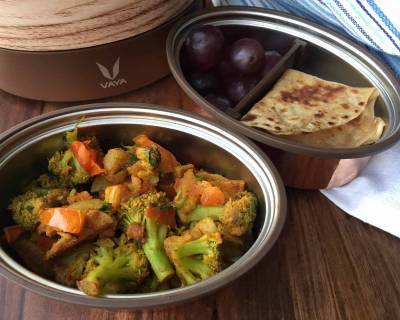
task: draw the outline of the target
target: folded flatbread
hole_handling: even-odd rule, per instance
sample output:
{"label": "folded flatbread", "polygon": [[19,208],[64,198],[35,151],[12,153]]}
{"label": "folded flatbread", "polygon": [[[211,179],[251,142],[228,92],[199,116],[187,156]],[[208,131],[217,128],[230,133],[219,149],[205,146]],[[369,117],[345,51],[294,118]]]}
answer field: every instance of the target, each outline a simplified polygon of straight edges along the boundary
{"label": "folded flatbread", "polygon": [[309,145],[321,147],[340,148],[350,148],[372,143],[376,142],[382,134],[385,124],[385,123],[380,117],[375,117],[374,110],[374,104],[378,95],[377,91],[369,101],[367,107],[361,115],[347,123],[341,126],[310,133],[304,133],[296,135],[288,135],[283,137],[289,140]]}
{"label": "folded flatbread", "polygon": [[375,88],[364,88],[352,87],[342,84],[321,79],[293,69],[289,69],[282,76],[268,94],[251,109],[240,121],[244,124],[264,130],[270,133],[275,134],[292,141],[320,147],[341,148],[350,148],[373,143],[381,137],[385,124],[384,120],[375,116],[374,106],[379,93]]}
{"label": "folded flatbread", "polygon": [[246,125],[263,129],[271,133],[279,135],[295,135],[307,132],[316,132],[322,130],[338,127],[350,122],[364,112],[369,102],[376,99],[376,89],[372,87],[370,88],[362,88],[352,87],[342,84],[321,79],[316,77],[293,69],[289,69],[282,76],[268,94],[251,109],[240,121]]}

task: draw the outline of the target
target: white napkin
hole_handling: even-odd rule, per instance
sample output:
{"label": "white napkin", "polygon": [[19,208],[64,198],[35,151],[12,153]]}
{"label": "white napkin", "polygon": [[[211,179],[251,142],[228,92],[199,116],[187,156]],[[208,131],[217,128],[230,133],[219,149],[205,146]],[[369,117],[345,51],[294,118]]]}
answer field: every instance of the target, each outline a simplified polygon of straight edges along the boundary
{"label": "white napkin", "polygon": [[320,191],[340,208],[351,215],[360,219],[365,222],[384,230],[400,238],[400,141],[390,149],[380,154],[373,156],[367,166],[358,177],[348,184],[344,186],[327,190],[327,189]]}

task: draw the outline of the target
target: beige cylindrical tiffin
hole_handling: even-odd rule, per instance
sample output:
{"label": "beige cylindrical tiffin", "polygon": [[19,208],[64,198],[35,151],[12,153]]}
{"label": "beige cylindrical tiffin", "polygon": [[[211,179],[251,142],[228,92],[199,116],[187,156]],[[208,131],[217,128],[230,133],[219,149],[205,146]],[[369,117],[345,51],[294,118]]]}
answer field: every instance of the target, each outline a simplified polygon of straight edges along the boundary
{"label": "beige cylindrical tiffin", "polygon": [[49,101],[79,101],[103,98],[118,95],[143,86],[162,78],[169,73],[165,55],[165,41],[170,28],[176,20],[192,10],[195,2],[183,0],[74,0],[46,1],[41,0],[11,0],[0,2],[0,89],[27,98]]}

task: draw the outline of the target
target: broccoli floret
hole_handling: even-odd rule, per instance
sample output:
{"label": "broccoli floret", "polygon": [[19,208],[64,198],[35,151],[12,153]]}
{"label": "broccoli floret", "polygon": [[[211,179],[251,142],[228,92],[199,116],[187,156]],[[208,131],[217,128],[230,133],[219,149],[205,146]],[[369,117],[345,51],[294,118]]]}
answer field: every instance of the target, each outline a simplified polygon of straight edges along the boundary
{"label": "broccoli floret", "polygon": [[42,196],[38,196],[35,192],[29,191],[12,199],[9,209],[11,210],[14,222],[20,225],[27,230],[33,230],[36,226],[39,220],[39,214],[40,210],[46,206],[46,199]]}
{"label": "broccoli floret", "polygon": [[36,226],[39,220],[39,214],[41,209],[48,207],[65,204],[69,192],[65,189],[52,189],[48,190],[44,189],[34,189],[26,192],[13,198],[9,207],[8,207],[11,211],[14,222],[20,225],[27,230],[33,230]]}
{"label": "broccoli floret", "polygon": [[161,282],[172,276],[174,272],[173,268],[165,252],[163,244],[169,229],[169,226],[158,223],[156,219],[148,217],[145,213],[147,208],[156,207],[163,208],[169,205],[169,201],[164,192],[153,192],[144,194],[137,197],[131,198],[125,203],[122,206],[119,213],[120,223],[123,229],[126,231],[130,224],[138,224],[143,225],[146,233],[146,238],[143,247],[146,256],[149,261],[151,266],[159,281]]}
{"label": "broccoli floret", "polygon": [[93,246],[91,243],[87,243],[80,246],[66,253],[61,257],[55,261],[54,271],[55,279],[57,282],[70,287],[76,287],[77,281],[81,280],[83,274],[85,269],[86,264],[90,257]]}
{"label": "broccoli floret", "polygon": [[69,182],[63,177],[59,176],[55,176],[47,174],[41,174],[37,179],[35,183],[39,186],[38,187],[46,189],[60,188],[64,188],[70,186]]}
{"label": "broccoli floret", "polygon": [[78,288],[87,294],[92,296],[96,296],[104,294],[118,294],[135,291],[138,286],[148,275],[148,263],[143,251],[131,242],[127,242],[123,236],[117,245],[112,239],[103,239],[96,242],[95,251],[90,258],[86,265],[84,274],[81,280],[77,282]]}
{"label": "broccoli floret", "polygon": [[188,220],[191,222],[200,220],[206,217],[209,217],[222,223],[224,233],[227,233],[234,236],[242,236],[250,232],[257,212],[257,206],[258,202],[256,197],[253,193],[246,191],[237,194],[232,198],[230,198],[224,206],[209,207],[201,206],[197,206],[188,216]]}
{"label": "broccoli floret", "polygon": [[78,140],[78,126],[80,121],[81,123],[81,119],[77,124],[75,128],[73,130],[69,131],[66,132],[65,137],[65,141],[67,146],[69,147],[74,141]]}
{"label": "broccoli floret", "polygon": [[48,168],[51,173],[64,179],[65,183],[69,185],[76,186],[74,185],[84,184],[89,182],[91,178],[89,174],[81,167],[79,163],[74,156],[71,150],[68,150],[64,152],[57,151],[50,159],[48,164]]}
{"label": "broccoli floret", "polygon": [[222,242],[220,233],[216,231],[215,225],[210,218],[206,218],[197,223],[200,224],[205,224],[204,228],[197,225],[191,230],[187,231],[181,236],[172,236],[167,238],[164,242],[165,248],[168,255],[175,267],[177,273],[183,285],[189,285],[208,278],[221,270],[220,245]]}
{"label": "broccoli floret", "polygon": [[70,194],[70,190],[61,188],[57,188],[55,189],[51,189],[47,190],[47,192],[45,196],[49,206],[52,207],[64,205],[67,203],[67,199]]}

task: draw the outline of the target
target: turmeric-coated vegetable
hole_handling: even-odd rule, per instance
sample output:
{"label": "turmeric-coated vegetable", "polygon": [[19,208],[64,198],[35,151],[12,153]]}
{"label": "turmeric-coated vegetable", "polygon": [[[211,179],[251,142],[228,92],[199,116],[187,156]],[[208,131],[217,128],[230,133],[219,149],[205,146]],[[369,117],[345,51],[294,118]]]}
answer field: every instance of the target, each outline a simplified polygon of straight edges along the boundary
{"label": "turmeric-coated vegetable", "polygon": [[[65,286],[79,289],[84,293],[95,297],[107,294],[137,294],[178,288],[196,283],[211,277],[238,259],[246,251],[257,209],[257,197],[245,188],[245,182],[241,180],[232,180],[220,175],[206,171],[191,163],[180,164],[172,153],[143,134],[135,136],[131,145],[120,132],[113,136],[123,137],[123,141],[104,149],[94,136],[81,137],[76,127],[65,135],[64,148],[55,150],[48,160],[48,172],[42,172],[21,193],[10,200],[7,208],[14,223],[4,229],[4,238],[22,263],[33,272]],[[177,141],[170,140],[170,145],[186,148]],[[188,158],[195,159],[191,153]]]}
{"label": "turmeric-coated vegetable", "polygon": [[149,139],[146,135],[142,134],[135,137],[134,140],[135,144],[140,147],[151,147],[156,146],[161,156],[161,160],[159,164],[159,170],[162,172],[174,172],[174,168],[179,164],[174,155],[169,151],[156,143]]}

